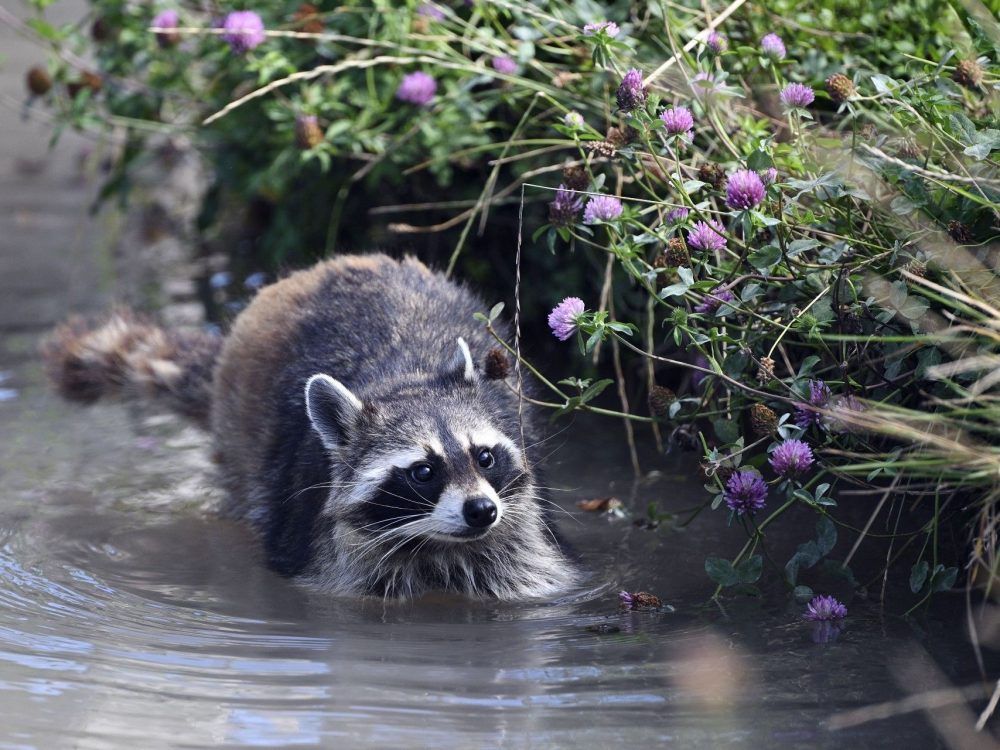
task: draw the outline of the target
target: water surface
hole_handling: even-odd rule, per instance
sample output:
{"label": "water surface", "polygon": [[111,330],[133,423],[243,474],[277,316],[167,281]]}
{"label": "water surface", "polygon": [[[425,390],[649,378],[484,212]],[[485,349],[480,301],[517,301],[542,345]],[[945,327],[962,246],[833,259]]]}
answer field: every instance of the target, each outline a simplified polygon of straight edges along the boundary
{"label": "water surface", "polygon": [[[379,747],[598,747],[656,743],[686,748],[883,747],[890,741],[918,748],[942,746],[924,716],[913,714],[833,732],[824,725],[831,714],[937,686],[941,677],[960,685],[975,681],[977,672],[962,630],[963,603],[944,597],[934,612],[912,623],[883,614],[879,606],[840,590],[852,611],[841,633],[815,633],[781,590],[713,605],[702,565],[706,554],[733,554],[743,541],[720,514],[704,513],[684,530],[636,527],[650,501],[672,511],[696,505],[703,497],[695,454],[678,454],[656,464],[656,479],[631,483],[625,457],[607,451],[619,442],[614,423],[578,421],[554,437],[548,480],[565,512],[561,524],[592,574],[584,588],[559,601],[497,605],[439,596],[408,604],[326,598],[265,570],[249,532],[212,514],[217,499],[205,436],[174,420],[116,405],[80,408],[60,403],[44,387],[30,336],[8,337],[0,367],[8,397],[0,404],[0,748],[375,746]],[[618,588],[654,591],[670,606],[654,612],[622,612],[617,603]],[[578,511],[576,500],[606,495],[619,496],[632,516],[622,519]],[[802,515],[801,527],[772,542],[779,560],[807,536],[813,520]]]}

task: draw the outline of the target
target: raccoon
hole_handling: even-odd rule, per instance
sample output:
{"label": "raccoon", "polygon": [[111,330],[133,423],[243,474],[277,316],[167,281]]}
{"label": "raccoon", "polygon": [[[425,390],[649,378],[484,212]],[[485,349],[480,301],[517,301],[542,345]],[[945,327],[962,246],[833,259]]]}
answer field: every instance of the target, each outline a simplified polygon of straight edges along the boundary
{"label": "raccoon", "polygon": [[262,289],[235,321],[228,336],[164,330],[127,311],[117,311],[95,328],[74,319],[56,330],[42,349],[50,376],[62,396],[85,403],[110,395],[148,395],[211,431],[226,495],[226,514],[247,520],[258,533],[271,568],[337,594],[409,598],[435,589],[500,600],[549,597],[573,585],[579,574],[553,522],[550,504],[538,477],[538,433],[529,403],[519,404],[513,383],[484,377],[479,364],[495,342],[472,315],[485,306],[476,296],[418,261],[377,255],[338,256]]}

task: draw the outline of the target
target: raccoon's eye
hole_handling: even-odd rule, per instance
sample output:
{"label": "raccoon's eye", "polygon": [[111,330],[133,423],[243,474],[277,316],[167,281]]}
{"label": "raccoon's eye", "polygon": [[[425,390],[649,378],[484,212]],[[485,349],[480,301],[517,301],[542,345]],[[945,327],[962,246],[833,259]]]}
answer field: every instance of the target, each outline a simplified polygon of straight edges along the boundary
{"label": "raccoon's eye", "polygon": [[479,465],[483,468],[491,468],[495,463],[495,458],[492,452],[488,449],[482,449],[478,454],[477,458]]}
{"label": "raccoon's eye", "polygon": [[434,472],[432,466],[427,463],[424,462],[415,464],[408,469],[409,476],[415,481],[421,483],[429,482],[433,478]]}

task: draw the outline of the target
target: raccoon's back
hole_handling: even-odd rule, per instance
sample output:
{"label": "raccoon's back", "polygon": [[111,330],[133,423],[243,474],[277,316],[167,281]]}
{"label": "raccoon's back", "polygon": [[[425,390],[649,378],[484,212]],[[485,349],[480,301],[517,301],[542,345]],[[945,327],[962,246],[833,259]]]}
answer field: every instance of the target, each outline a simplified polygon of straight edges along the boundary
{"label": "raccoon's back", "polygon": [[[474,312],[485,309],[485,304],[463,288],[411,258],[399,261],[378,254],[338,257],[292,275],[262,290],[236,320],[224,346],[215,375],[212,423],[226,486],[234,500],[251,508],[264,506],[265,498],[257,496],[274,482],[265,475],[273,465],[276,438],[301,433],[303,441],[311,434],[304,409],[303,386],[308,377],[320,371],[335,377],[361,396],[374,384],[415,373],[433,372],[454,353],[456,337],[464,336],[478,362],[492,344],[488,334],[472,318]],[[282,452],[294,451],[296,446],[281,445]]]}

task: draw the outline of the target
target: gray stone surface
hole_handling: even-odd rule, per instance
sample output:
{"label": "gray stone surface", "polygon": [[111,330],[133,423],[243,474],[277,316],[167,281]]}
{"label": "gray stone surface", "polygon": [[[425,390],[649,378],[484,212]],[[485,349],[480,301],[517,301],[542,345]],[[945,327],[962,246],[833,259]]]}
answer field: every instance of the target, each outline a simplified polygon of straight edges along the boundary
{"label": "gray stone surface", "polygon": [[[0,50],[4,51],[0,73],[0,265],[0,332],[43,330],[71,311],[93,311],[107,304],[112,292],[112,276],[107,261],[109,236],[106,216],[92,215],[89,209],[96,195],[98,180],[86,174],[86,156],[93,151],[95,141],[68,131],[52,149],[49,145],[51,130],[48,111],[39,106],[37,112],[25,107],[24,73],[33,65],[45,60],[46,51],[37,44],[27,40],[8,25],[0,23]],[[60,21],[81,17],[83,2],[58,3],[51,12],[53,18]],[[15,5],[7,9],[23,17],[26,13],[23,6]]]}

